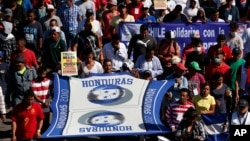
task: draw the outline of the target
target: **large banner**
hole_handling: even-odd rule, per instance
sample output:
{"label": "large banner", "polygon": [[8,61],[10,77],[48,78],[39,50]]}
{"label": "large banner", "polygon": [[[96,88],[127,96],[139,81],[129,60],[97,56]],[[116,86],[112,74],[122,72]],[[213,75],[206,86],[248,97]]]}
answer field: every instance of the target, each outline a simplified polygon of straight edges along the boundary
{"label": "large banner", "polygon": [[52,105],[53,116],[51,124],[49,128],[42,136],[42,138],[52,138],[76,136],[92,136],[121,135],[157,134],[171,131],[165,126],[164,126],[160,119],[160,110],[162,99],[168,89],[174,84],[174,80],[164,81],[160,81],[152,80],[152,81],[135,78],[127,74],[122,73],[120,74],[108,74],[108,77],[104,74],[97,75],[82,79],[75,78],[64,76],[59,76],[55,74],[54,83],[54,97]]}
{"label": "large banner", "polygon": [[[219,34],[223,34],[227,35],[229,32],[229,27],[228,23],[208,23],[204,24],[200,23],[193,24],[173,23],[174,24],[168,23],[169,24],[163,23],[164,24],[151,23],[153,24],[148,24],[149,28],[149,34],[154,37],[155,37],[157,41],[163,40],[167,31],[171,30],[175,33],[176,37],[176,40],[179,44],[182,50],[191,40],[190,39],[190,34],[194,32],[199,32],[204,46],[206,50],[212,45],[216,44],[217,35]],[[133,35],[138,34],[139,34],[139,30],[141,25],[140,23],[124,23],[124,22],[119,24],[119,32],[121,36],[121,41],[128,45]],[[238,33],[241,35],[244,30],[246,29],[247,25],[245,24],[239,24],[240,29],[239,27]]]}

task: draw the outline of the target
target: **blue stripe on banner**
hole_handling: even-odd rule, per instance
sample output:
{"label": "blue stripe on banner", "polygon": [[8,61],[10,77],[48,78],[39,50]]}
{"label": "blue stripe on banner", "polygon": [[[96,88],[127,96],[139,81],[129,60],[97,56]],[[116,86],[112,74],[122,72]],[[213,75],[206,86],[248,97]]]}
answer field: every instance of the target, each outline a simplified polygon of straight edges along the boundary
{"label": "blue stripe on banner", "polygon": [[69,77],[65,77],[61,76],[59,77],[55,72],[54,77],[54,96],[52,104],[51,102],[51,107],[52,111],[54,108],[51,124],[47,130],[41,137],[41,138],[52,137],[60,137],[66,124],[68,114],[69,110],[68,111],[69,99],[70,92],[69,81]]}
{"label": "blue stripe on banner", "polygon": [[167,90],[174,84],[175,80],[170,80],[166,81],[151,81],[148,87],[144,96],[143,102],[142,113],[144,121],[145,128],[146,128],[148,132],[156,132],[156,131],[160,133],[165,132],[170,132],[161,121],[160,118],[160,111],[162,100]]}
{"label": "blue stripe on banner", "polygon": [[229,141],[229,133],[220,133],[222,134],[209,135],[205,136],[207,137],[207,140],[205,141]]}
{"label": "blue stripe on banner", "polygon": [[220,123],[225,123],[227,120],[227,114],[221,114],[223,113],[219,114],[203,114],[201,115],[202,117],[203,122],[207,125],[215,124]]}

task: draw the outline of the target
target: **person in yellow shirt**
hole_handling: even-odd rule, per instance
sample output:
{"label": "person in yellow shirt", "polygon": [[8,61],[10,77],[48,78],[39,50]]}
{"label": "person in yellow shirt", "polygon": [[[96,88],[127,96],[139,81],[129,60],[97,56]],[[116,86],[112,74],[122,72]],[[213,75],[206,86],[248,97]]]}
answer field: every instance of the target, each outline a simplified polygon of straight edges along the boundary
{"label": "person in yellow shirt", "polygon": [[121,3],[118,7],[118,11],[120,12],[120,15],[113,17],[111,21],[111,25],[110,30],[112,35],[115,34],[119,33],[118,32],[119,24],[121,22],[135,22],[135,20],[133,16],[129,14],[128,13],[126,5],[122,4]]}
{"label": "person in yellow shirt", "polygon": [[210,85],[207,83],[206,83],[201,86],[201,91],[200,95],[196,95],[193,99],[193,102],[197,111],[198,115],[199,115],[199,119],[201,119],[201,114],[213,114],[215,111],[215,104],[216,106],[215,100],[213,96],[211,96],[210,91]]}

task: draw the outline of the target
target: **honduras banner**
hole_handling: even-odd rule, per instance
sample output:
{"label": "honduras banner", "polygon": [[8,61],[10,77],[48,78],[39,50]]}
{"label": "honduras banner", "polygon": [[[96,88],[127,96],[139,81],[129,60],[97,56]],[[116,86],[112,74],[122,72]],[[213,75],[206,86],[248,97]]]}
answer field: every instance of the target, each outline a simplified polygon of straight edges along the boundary
{"label": "honduras banner", "polygon": [[154,80],[150,81],[136,78],[128,74],[120,73],[116,74],[103,74],[95,75],[82,79],[64,76],[54,75],[54,96],[52,104],[53,117],[49,128],[42,136],[42,138],[53,138],[68,137],[87,136],[130,135],[159,134],[170,132],[169,128],[164,126],[160,119],[160,111],[161,103],[166,91],[174,84],[174,80],[164,81],[158,81]]}
{"label": "honduras banner", "polygon": [[[176,37],[176,40],[179,44],[182,50],[187,44],[191,42],[190,38],[190,34],[194,32],[199,32],[200,34],[201,40],[203,41],[203,45],[206,50],[212,45],[216,44],[216,41],[218,34],[223,34],[228,35],[229,31],[229,24],[227,23],[208,23],[204,24],[200,23],[189,24],[179,23],[165,23],[161,24],[155,23],[150,23],[149,25],[148,23],[149,31],[149,35],[155,37],[157,41],[159,41],[165,38],[165,33],[170,30],[174,32]],[[139,34],[140,30],[141,23],[120,22],[119,27],[119,33],[121,37],[121,41],[127,45],[128,46],[131,39],[133,35],[138,34]],[[247,27],[247,25],[245,24],[239,23],[239,27],[238,34],[241,35]]]}
{"label": "honduras banner", "polygon": [[[228,126],[229,126],[227,120],[227,114],[202,114],[202,119],[204,123],[205,132],[206,132],[207,141],[229,141],[229,137]],[[224,124],[226,124],[226,128],[224,128]]]}

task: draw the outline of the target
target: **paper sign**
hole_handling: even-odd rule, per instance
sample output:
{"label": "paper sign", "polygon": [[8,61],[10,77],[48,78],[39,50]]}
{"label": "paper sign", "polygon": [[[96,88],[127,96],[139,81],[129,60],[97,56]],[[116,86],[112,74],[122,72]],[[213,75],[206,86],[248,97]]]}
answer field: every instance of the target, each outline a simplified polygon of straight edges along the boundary
{"label": "paper sign", "polygon": [[78,75],[77,61],[77,57],[76,52],[67,51],[65,52],[61,52],[61,65],[62,75],[65,76],[69,76]]}
{"label": "paper sign", "polygon": [[154,0],[154,9],[167,9],[167,1],[165,0]]}

